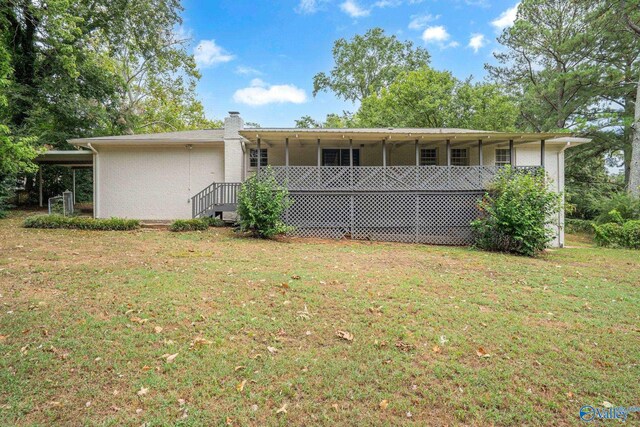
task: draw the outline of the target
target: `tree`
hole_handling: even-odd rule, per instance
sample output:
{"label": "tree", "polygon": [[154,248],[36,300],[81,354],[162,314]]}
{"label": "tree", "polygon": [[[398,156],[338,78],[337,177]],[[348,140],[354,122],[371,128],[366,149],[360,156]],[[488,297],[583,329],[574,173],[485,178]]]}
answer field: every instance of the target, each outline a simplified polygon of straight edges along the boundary
{"label": "tree", "polygon": [[[632,162],[632,127],[639,69],[640,38],[633,36],[624,17],[633,15],[631,21],[637,20],[638,0],[633,1],[634,6],[624,6],[625,1],[601,1],[525,0],[520,3],[515,24],[504,31],[499,40],[508,50],[496,55],[499,66],[485,66],[495,80],[510,88],[519,102],[520,115],[519,126],[537,131],[564,129],[590,136],[598,135],[601,130],[613,127],[622,129],[622,139],[609,132],[615,146],[606,143],[607,150],[592,148],[593,152],[608,152],[620,150],[624,153],[625,181],[639,168]],[[600,173],[596,170],[592,170],[594,176]]]}
{"label": "tree", "polygon": [[[634,109],[633,124],[630,126],[631,130],[630,140],[631,138],[631,154],[628,177],[628,191],[634,198],[640,198],[640,79],[636,86],[636,92]],[[627,26],[634,34],[636,41],[640,36],[640,14],[637,1],[633,2],[633,6],[629,5],[623,0],[621,2],[621,15],[626,22]]]}
{"label": "tree", "polygon": [[[186,40],[179,38],[175,30],[181,23],[179,0],[43,0],[14,0],[0,3],[0,25],[2,39],[10,56],[11,71],[7,77],[8,106],[4,118],[10,132],[16,137],[34,138],[37,146],[49,145],[61,149],[70,148],[66,142],[69,138],[129,133],[150,132],[220,126],[220,122],[207,120],[201,103],[196,98],[195,83],[199,77],[193,58],[186,50]],[[33,188],[33,178],[26,183]]]}
{"label": "tree", "polygon": [[338,97],[348,101],[361,101],[371,95],[380,93],[381,89],[388,87],[401,72],[416,70],[429,64],[430,55],[425,48],[415,47],[411,41],[400,42],[395,36],[386,36],[382,28],[374,28],[369,30],[363,35],[356,35],[350,41],[343,38],[334,41],[333,52],[334,66],[329,75],[321,72],[314,76],[314,97],[318,92],[330,90],[335,93]]}
{"label": "tree", "polygon": [[[0,121],[0,218],[5,215],[5,210],[9,204],[8,200],[12,195],[16,180],[17,175],[20,173],[35,171],[35,165],[30,161],[36,156],[37,152],[32,145],[32,141],[26,138],[17,138],[11,134],[9,127]],[[11,73],[10,61],[10,57],[4,45],[0,43],[0,119],[4,120],[6,118],[8,105],[5,93],[6,89],[9,84],[8,77]]]}
{"label": "tree", "polygon": [[572,128],[580,117],[584,116],[589,106],[593,105],[596,91],[601,81],[602,70],[593,64],[593,56],[598,48],[597,35],[592,29],[589,18],[597,8],[589,2],[583,1],[547,0],[523,0],[518,7],[517,19],[512,26],[504,30],[498,40],[507,50],[495,54],[499,66],[485,66],[495,81],[513,89],[514,96],[520,100],[521,126],[537,131],[546,131]]}
{"label": "tree", "polygon": [[345,111],[341,115],[333,113],[327,114],[325,121],[321,122],[317,121],[310,116],[306,115],[295,121],[295,127],[298,128],[348,128],[357,126],[353,114]]}
{"label": "tree", "polygon": [[486,130],[509,130],[514,128],[516,113],[515,105],[501,90],[497,85],[479,83],[473,84],[468,80],[460,83],[450,72],[433,70],[427,66],[419,70],[401,74],[388,88],[382,89],[380,95],[372,95],[364,99],[354,119],[361,125],[367,127],[462,127]]}

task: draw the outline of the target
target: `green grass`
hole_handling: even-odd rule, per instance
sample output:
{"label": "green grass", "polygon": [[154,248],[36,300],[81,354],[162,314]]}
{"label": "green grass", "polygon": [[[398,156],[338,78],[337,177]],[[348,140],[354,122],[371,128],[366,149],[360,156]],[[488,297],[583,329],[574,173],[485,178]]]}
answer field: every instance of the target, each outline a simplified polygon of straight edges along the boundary
{"label": "green grass", "polygon": [[[579,425],[578,408],[607,401],[620,406],[638,405],[640,368],[640,275],[638,251],[595,248],[587,237],[570,238],[571,248],[550,251],[538,260],[459,248],[365,242],[297,240],[275,241],[238,238],[228,228],[181,233],[153,230],[117,232],[21,229],[22,213],[15,213],[0,223],[0,420],[9,425],[186,425],[490,425]],[[338,329],[354,335],[352,342],[336,337]],[[478,357],[481,346],[491,357]],[[171,364],[163,356],[177,353]],[[193,346],[198,337],[207,342]]]}

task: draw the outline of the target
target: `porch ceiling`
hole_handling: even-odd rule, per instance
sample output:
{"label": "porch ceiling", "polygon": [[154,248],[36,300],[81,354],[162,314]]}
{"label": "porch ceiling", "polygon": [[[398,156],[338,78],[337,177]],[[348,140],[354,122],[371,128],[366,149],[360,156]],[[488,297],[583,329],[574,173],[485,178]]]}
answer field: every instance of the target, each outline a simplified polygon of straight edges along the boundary
{"label": "porch ceiling", "polygon": [[[571,135],[564,133],[518,133],[441,128],[425,129],[413,128],[388,128],[326,129],[271,128],[251,128],[242,130],[240,134],[249,141],[255,143],[259,138],[262,142],[283,143],[287,137],[291,141],[301,140],[314,141],[318,139],[322,141],[338,141],[343,140],[347,142],[351,139],[360,143],[365,141],[374,142],[385,140],[389,142],[412,142],[416,140],[423,142],[443,142],[449,139],[452,144],[465,143],[481,140],[487,143],[496,142],[504,142],[512,140],[517,143],[537,142],[543,139],[552,142],[555,138],[574,139]],[[582,138],[574,138],[578,140]]]}

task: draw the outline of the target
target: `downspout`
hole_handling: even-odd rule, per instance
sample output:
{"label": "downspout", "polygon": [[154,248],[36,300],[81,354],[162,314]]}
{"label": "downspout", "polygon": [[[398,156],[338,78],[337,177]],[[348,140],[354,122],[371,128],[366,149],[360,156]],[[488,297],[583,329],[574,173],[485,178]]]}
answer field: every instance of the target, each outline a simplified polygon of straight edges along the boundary
{"label": "downspout", "polygon": [[247,149],[246,144],[244,140],[241,140],[242,158],[242,181],[244,182],[246,179],[246,157]]}
{"label": "downspout", "polygon": [[565,169],[564,160],[562,163],[560,160],[561,154],[564,154],[565,149],[570,148],[571,142],[567,142],[563,148],[557,152],[557,166],[558,180],[557,184],[558,192],[559,194],[561,189],[560,177],[562,176],[562,179],[561,208],[558,213],[558,243],[560,248],[564,248],[564,225],[565,223],[564,218],[565,208],[564,210],[565,198],[565,193],[564,189],[565,183]]}
{"label": "downspout", "polygon": [[87,143],[87,147],[93,152],[93,217],[96,218],[98,217],[98,206],[99,208],[98,197],[98,151],[90,144],[92,143]]}

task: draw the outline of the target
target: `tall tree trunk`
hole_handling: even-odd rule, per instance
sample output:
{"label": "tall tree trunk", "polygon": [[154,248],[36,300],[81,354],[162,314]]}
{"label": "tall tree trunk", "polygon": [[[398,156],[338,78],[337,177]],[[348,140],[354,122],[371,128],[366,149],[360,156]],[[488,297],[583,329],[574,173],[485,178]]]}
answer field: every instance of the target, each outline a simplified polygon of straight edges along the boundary
{"label": "tall tree trunk", "polygon": [[635,106],[634,122],[631,128],[631,157],[629,173],[628,190],[629,194],[640,199],[640,82],[639,80],[637,87]]}

